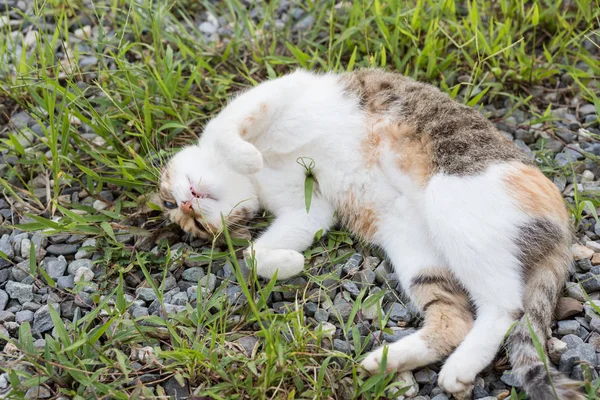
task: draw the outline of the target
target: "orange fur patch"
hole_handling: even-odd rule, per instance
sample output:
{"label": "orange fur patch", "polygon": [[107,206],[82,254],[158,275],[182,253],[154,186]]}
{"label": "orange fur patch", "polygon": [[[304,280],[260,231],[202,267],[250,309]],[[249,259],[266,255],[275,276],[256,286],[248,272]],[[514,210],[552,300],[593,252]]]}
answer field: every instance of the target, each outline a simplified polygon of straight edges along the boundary
{"label": "orange fur patch", "polygon": [[415,129],[411,126],[404,124],[387,124],[385,131],[385,135],[390,145],[391,150],[396,154],[396,164],[402,171],[410,176],[422,185],[425,185],[432,173],[432,160],[427,139],[428,135],[422,135],[420,141],[415,134]]}
{"label": "orange fur patch", "polygon": [[568,218],[568,213],[561,195],[555,185],[537,168],[525,164],[515,163],[516,168],[505,176],[504,180],[507,186],[511,196],[515,198],[522,210],[529,215],[540,217],[551,217],[555,216],[566,222]]}
{"label": "orange fur patch", "polygon": [[350,192],[343,201],[339,204],[338,213],[344,225],[354,234],[369,240],[373,238],[377,230],[379,218],[372,205],[360,201],[353,192]]}
{"label": "orange fur patch", "polygon": [[366,138],[362,140],[361,147],[361,152],[363,156],[364,162],[367,168],[371,168],[377,164],[379,160],[381,151],[380,150],[381,141],[382,139],[379,132],[373,127],[369,132]]}

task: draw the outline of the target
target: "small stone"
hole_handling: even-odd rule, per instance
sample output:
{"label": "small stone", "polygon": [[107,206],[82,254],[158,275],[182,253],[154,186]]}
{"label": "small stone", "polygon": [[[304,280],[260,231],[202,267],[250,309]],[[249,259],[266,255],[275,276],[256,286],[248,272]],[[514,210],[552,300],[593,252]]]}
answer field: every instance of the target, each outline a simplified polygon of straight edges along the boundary
{"label": "small stone", "polygon": [[30,276],[30,264],[28,260],[26,260],[12,267],[11,268],[11,272],[14,279],[19,282],[26,283],[31,283],[33,279],[28,279]]}
{"label": "small stone", "polygon": [[75,275],[78,269],[83,268],[92,269],[93,264],[92,260],[86,259],[76,259],[70,263],[67,270],[69,275]]}
{"label": "small stone", "polygon": [[556,309],[556,318],[559,320],[564,320],[569,318],[582,312],[583,310],[583,306],[580,301],[570,297],[561,297],[558,301]]}
{"label": "small stone", "polygon": [[34,318],[34,312],[33,312],[29,310],[21,310],[23,311],[18,311],[15,315],[15,320],[18,324],[22,324],[24,322],[32,322]]}
{"label": "small stone", "polygon": [[75,283],[74,276],[72,275],[65,275],[67,276],[62,276],[57,279],[56,282],[58,288],[61,289],[70,289],[74,287],[74,281]]}
{"label": "small stone", "polygon": [[246,356],[251,357],[255,349],[257,344],[260,341],[254,336],[246,336],[239,338],[236,342],[240,345],[241,345],[245,352]]}
{"label": "small stone", "polygon": [[[49,309],[50,305],[44,305],[38,310],[34,313],[34,319],[32,327],[32,333],[43,333],[50,330],[54,327],[51,317]],[[57,304],[50,304],[57,312],[60,316],[60,306]]]}
{"label": "small stone", "polygon": [[30,239],[26,238],[25,238],[21,240],[20,249],[21,257],[25,259],[29,259],[30,255],[31,247],[32,244]]}
{"label": "small stone", "polygon": [[173,296],[170,302],[172,304],[180,306],[184,306],[189,303],[188,302],[188,297],[186,292],[181,292],[174,295]]}
{"label": "small stone", "polygon": [[6,284],[5,289],[10,298],[18,300],[21,304],[33,300],[33,285],[20,283],[18,282],[10,281]]}
{"label": "small stone", "polygon": [[570,297],[582,302],[587,300],[586,296],[580,284],[576,283],[568,283],[566,287],[566,294]]}
{"label": "small stone", "polygon": [[353,275],[357,273],[360,269],[363,260],[363,256],[358,253],[354,253],[348,260],[344,265],[342,268],[343,272],[348,275]]}
{"label": "small stone", "polygon": [[323,336],[330,336],[334,335],[336,331],[336,327],[332,323],[326,322],[322,322],[318,328],[317,327],[317,331],[321,330]]}
{"label": "small stone", "polygon": [[593,255],[591,260],[591,264],[595,266],[598,265],[600,265],[600,253],[597,253]]}
{"label": "small stone", "polygon": [[1,311],[5,310],[7,303],[8,305],[9,297],[8,295],[4,290],[0,289],[0,311]]}
{"label": "small stone", "polygon": [[212,273],[210,273],[210,274],[200,279],[199,284],[200,287],[204,287],[207,291],[211,292],[214,291],[216,284],[216,275]]}
{"label": "small stone", "polygon": [[353,346],[351,345],[346,341],[338,339],[334,339],[333,346],[334,349],[336,350],[350,355],[351,354],[353,350]]}
{"label": "small stone", "polygon": [[93,251],[96,247],[96,239],[92,238],[85,241],[84,241],[81,247],[77,252],[74,257],[76,260],[88,258],[92,255]]}
{"label": "small stone", "polygon": [[196,282],[205,276],[205,274],[202,268],[198,267],[187,268],[183,273],[183,279],[187,281]]}
{"label": "small stone", "polygon": [[579,359],[579,352],[575,349],[570,349],[562,354],[559,364],[558,371],[565,373],[570,373],[574,365]]}
{"label": "small stone", "polygon": [[345,282],[341,286],[347,291],[355,298],[360,294],[360,290],[354,281],[343,281]]}
{"label": "small stone", "polygon": [[134,319],[135,319],[147,316],[149,315],[149,311],[148,308],[144,307],[135,307],[131,310],[131,314]]}
{"label": "small stone", "polygon": [[502,382],[509,386],[513,387],[517,387],[517,388],[521,386],[521,384],[518,380],[516,375],[511,371],[504,371],[504,372],[500,378]]}
{"label": "small stone", "polygon": [[595,347],[596,352],[600,352],[600,334],[596,332],[592,332],[588,340],[588,343]]}
{"label": "small stone", "polygon": [[338,294],[335,298],[332,307],[333,311],[334,309],[334,314],[338,314],[343,321],[347,322],[352,310],[352,305],[348,301],[343,298],[341,294]]}
{"label": "small stone", "polygon": [[388,306],[387,305],[385,312],[389,314],[389,318],[393,321],[404,322],[409,323],[412,319],[412,313],[403,305],[397,302],[395,302]]}
{"label": "small stone", "polygon": [[74,282],[89,282],[93,280],[94,276],[94,272],[90,269],[86,267],[80,267],[76,272],[74,278]]}
{"label": "small stone", "polygon": [[557,332],[559,335],[578,334],[580,325],[577,321],[573,320],[567,320],[563,321],[558,321],[558,327]]}
{"label": "small stone", "polygon": [[579,356],[579,359],[587,362],[590,366],[595,367],[598,363],[596,352],[594,346],[588,343],[583,343],[577,347],[577,351]]}
{"label": "small stone", "polygon": [[437,374],[435,371],[425,368],[427,369],[422,369],[413,374],[416,381],[417,382],[421,384],[435,384],[437,381]]}
{"label": "small stone", "polygon": [[11,312],[7,311],[0,311],[0,323],[15,321],[15,314]]}
{"label": "small stone", "polygon": [[150,302],[156,300],[157,298],[156,294],[152,288],[149,288],[144,287],[140,288],[136,288],[136,295],[141,299],[147,302]]}
{"label": "small stone", "polygon": [[555,337],[551,337],[547,342],[548,348],[548,355],[552,362],[556,364],[560,363],[560,356],[568,350],[568,344],[563,341]]}
{"label": "small stone", "polygon": [[329,312],[323,309],[318,309],[315,313],[314,317],[317,322],[324,322],[328,321],[329,317]]}
{"label": "small stone", "polygon": [[214,25],[209,22],[204,22],[199,25],[199,30],[206,35],[211,35],[217,32],[218,26]]}
{"label": "small stone", "polygon": [[49,254],[56,255],[68,255],[75,254],[80,246],[76,244],[67,244],[61,243],[63,244],[53,244],[47,247],[46,250]]}
{"label": "small stone", "polygon": [[584,369],[583,365],[579,364],[574,366],[572,372],[570,376],[573,379],[581,381],[586,381],[584,380],[588,379],[585,375],[590,374],[591,381],[595,381],[598,377],[598,373],[592,367],[586,366],[585,371],[586,369],[586,374],[585,373],[584,375]]}
{"label": "small stone", "polygon": [[1,251],[11,260],[14,256],[14,250],[10,242],[10,237],[8,234],[4,234],[0,239],[0,251]]}
{"label": "small stone", "polygon": [[600,333],[600,318],[596,317],[592,317],[590,321],[590,328],[592,331]]}
{"label": "small stone", "polygon": [[34,386],[27,390],[25,394],[25,398],[28,399],[47,399],[51,397],[51,394],[49,390],[42,386]]}
{"label": "small stone", "polygon": [[573,244],[571,247],[571,251],[575,260],[587,259],[591,259],[594,255],[594,251],[585,246],[584,246],[580,244]]}
{"label": "small stone", "polygon": [[41,262],[41,266],[52,279],[55,280],[62,276],[67,268],[67,262],[64,256],[60,255],[58,258],[54,257],[47,257]]}
{"label": "small stone", "polygon": [[190,396],[189,387],[186,380],[183,386],[172,376],[165,384],[164,388],[167,396],[174,400],[181,400],[188,399]]}
{"label": "small stone", "polygon": [[596,113],[596,109],[594,105],[595,104],[588,104],[584,105],[579,108],[579,112],[582,116],[586,116],[591,114],[595,114]]}

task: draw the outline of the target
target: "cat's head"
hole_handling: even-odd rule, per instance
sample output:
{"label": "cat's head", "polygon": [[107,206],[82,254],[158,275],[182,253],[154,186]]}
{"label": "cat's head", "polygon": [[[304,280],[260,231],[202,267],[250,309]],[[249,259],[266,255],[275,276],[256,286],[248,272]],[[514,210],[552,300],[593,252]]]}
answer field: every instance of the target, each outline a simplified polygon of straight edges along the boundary
{"label": "cat's head", "polygon": [[248,221],[259,209],[259,205],[254,187],[249,177],[232,170],[213,149],[191,146],[183,149],[172,158],[162,171],[159,194],[162,208],[170,220],[178,225],[186,232],[196,237],[209,240],[222,233],[222,215],[232,236],[248,238],[248,232],[245,228]]}

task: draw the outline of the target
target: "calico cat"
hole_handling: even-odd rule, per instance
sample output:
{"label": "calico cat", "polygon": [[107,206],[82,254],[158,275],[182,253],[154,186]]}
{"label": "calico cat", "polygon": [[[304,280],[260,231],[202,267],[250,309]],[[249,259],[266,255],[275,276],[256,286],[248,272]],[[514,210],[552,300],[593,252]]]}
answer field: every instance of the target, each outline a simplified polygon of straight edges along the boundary
{"label": "calico cat", "polygon": [[[440,387],[456,396],[468,395],[477,374],[493,360],[507,332],[515,324],[506,342],[513,371],[531,399],[581,399],[577,384],[551,368],[548,374],[533,345],[528,326],[545,344],[555,305],[571,265],[571,223],[560,193],[529,159],[476,110],[457,103],[436,88],[393,73],[372,69],[343,74],[316,74],[300,70],[286,76],[262,83],[238,96],[208,123],[198,144],[183,149],[165,167],[159,188],[164,208],[170,219],[195,236],[208,239],[223,230],[221,214],[230,226],[238,226],[264,207],[277,218],[245,253],[255,258],[258,276],[288,278],[302,272],[305,260],[301,252],[310,246],[317,231],[326,230],[339,221],[353,233],[385,251],[407,294],[424,315],[424,326],[416,333],[388,345],[387,371],[409,371],[447,358],[439,376]],[[310,209],[306,211],[304,187],[306,171],[297,160],[302,159],[315,163],[312,171],[317,182]],[[378,371],[384,348],[378,348],[361,361],[364,369]]]}

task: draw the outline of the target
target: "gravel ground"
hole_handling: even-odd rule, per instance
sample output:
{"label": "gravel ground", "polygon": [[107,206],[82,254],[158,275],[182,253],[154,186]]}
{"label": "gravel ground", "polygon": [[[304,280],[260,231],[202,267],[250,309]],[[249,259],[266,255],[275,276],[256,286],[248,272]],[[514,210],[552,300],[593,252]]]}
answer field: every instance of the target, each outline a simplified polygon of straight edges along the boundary
{"label": "gravel ground", "polygon": [[[23,206],[8,193],[0,202],[0,250],[5,257],[0,258],[0,335],[16,339],[21,323],[31,323],[35,348],[44,348],[46,334],[56,335],[50,309],[54,309],[63,320],[71,321],[91,311],[97,303],[96,296],[105,293],[107,272],[102,240],[82,235],[30,233],[11,228],[12,224],[31,222],[30,218],[23,215]],[[390,266],[379,254],[358,246],[343,250],[348,255],[342,263],[324,266],[326,259],[317,257],[310,268],[310,272],[330,273],[331,277],[323,282],[327,296],[312,282],[302,276],[286,281],[286,291],[274,292],[268,302],[277,313],[293,307],[298,295],[310,322],[333,332],[332,348],[352,355],[353,343],[345,338],[339,323],[348,319],[355,301],[365,286],[370,297],[383,290],[382,307],[389,316],[386,332],[378,323],[377,307],[362,307],[354,322],[362,337],[371,337],[372,345],[398,340],[414,331],[419,325],[418,314],[403,302],[404,297]],[[496,123],[499,129],[531,156],[544,138],[546,150],[538,153],[541,163],[552,159],[558,167],[567,167],[574,161],[580,161],[574,169],[578,190],[592,196],[600,196],[600,165],[583,157],[582,150],[600,157],[600,143],[593,138],[600,133],[595,107],[563,90],[570,82],[567,74],[555,89],[533,88],[532,94],[553,103],[552,122],[529,124],[534,117],[521,110],[511,111],[511,104],[487,104],[481,111]],[[576,235],[573,246],[574,270],[556,311],[558,321],[552,328],[549,357],[558,369],[573,378],[583,380],[584,363],[589,365],[592,378],[597,378],[600,370],[600,233],[600,223],[586,216]],[[231,263],[216,262],[209,268],[206,261],[194,259],[193,253],[206,248],[206,243],[186,240],[178,230],[164,229],[152,237],[138,237],[126,232],[116,232],[118,241],[161,257],[165,255],[165,240],[170,244],[173,261],[163,283],[165,291],[163,309],[141,271],[132,271],[125,277],[132,306],[129,311],[133,318],[179,312],[188,304],[194,305],[197,291],[212,292],[222,284],[231,303],[242,305],[246,300],[234,278]],[[505,358],[501,357],[477,378],[473,394],[475,399],[504,399],[515,385]],[[0,135],[5,139],[12,133],[26,149],[39,142],[41,128],[28,112],[5,103],[3,107],[11,113],[9,120],[0,120]],[[421,400],[442,400],[448,398],[437,385],[438,365],[402,376],[413,388],[403,396]],[[118,187],[110,187],[93,198],[83,188],[73,187],[61,193],[67,201],[100,210],[110,208],[120,193]],[[195,22],[208,41],[226,41],[233,28],[226,20],[202,12]],[[277,25],[292,24],[294,32],[309,29],[314,20],[300,8],[284,2],[278,11]],[[569,203],[574,204],[575,188],[573,174],[553,174],[553,180]],[[13,7],[27,13],[32,11],[26,1],[0,1],[0,11]],[[39,199],[46,197],[46,179],[41,175],[31,178]],[[240,345],[250,353],[256,348],[259,338],[250,335],[240,339]],[[15,156],[4,151],[0,156],[0,174],[16,161]],[[20,12],[12,11],[0,18],[0,24],[19,24]],[[28,392],[27,398],[49,398],[51,393],[41,386]],[[81,27],[73,30],[75,38],[95,29],[85,21],[79,21]],[[91,68],[99,61],[95,56],[79,58],[80,68]],[[0,375],[0,393],[9,393],[10,387],[7,372]],[[102,138],[83,127],[79,130],[91,141],[102,146]],[[30,271],[30,257],[35,252],[36,259],[46,275]],[[13,350],[12,345],[0,338],[0,347],[6,355]],[[48,277],[57,283],[55,288],[45,284]],[[184,399],[188,389],[179,392],[175,397]],[[259,6],[253,16],[259,20],[262,11]],[[162,281],[162,272],[153,276]],[[18,53],[24,50],[18,46],[13,50]]]}

